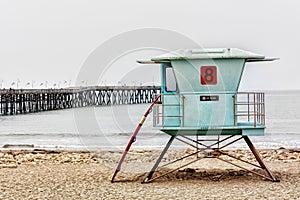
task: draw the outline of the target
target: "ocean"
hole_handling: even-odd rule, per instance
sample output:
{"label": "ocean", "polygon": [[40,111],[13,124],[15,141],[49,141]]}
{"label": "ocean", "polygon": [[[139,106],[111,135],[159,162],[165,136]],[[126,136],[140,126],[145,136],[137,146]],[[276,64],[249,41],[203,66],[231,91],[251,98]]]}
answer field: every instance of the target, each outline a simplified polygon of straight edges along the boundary
{"label": "ocean", "polygon": [[[125,105],[96,107],[61,110],[42,112],[22,115],[0,116],[0,150],[5,145],[14,148],[18,148],[17,145],[30,145],[35,148],[52,149],[77,150],[123,150],[136,126],[148,106],[147,104],[141,104],[137,105]],[[300,91],[269,91],[265,93],[266,97],[266,128],[264,136],[250,137],[256,147],[261,149],[292,148],[300,148]],[[152,128],[152,115],[150,114],[141,130],[133,147],[137,149],[161,149],[167,142],[169,136],[159,131]],[[179,142],[175,142],[172,148],[186,148],[187,146]],[[238,142],[231,148],[247,148],[243,142]]]}

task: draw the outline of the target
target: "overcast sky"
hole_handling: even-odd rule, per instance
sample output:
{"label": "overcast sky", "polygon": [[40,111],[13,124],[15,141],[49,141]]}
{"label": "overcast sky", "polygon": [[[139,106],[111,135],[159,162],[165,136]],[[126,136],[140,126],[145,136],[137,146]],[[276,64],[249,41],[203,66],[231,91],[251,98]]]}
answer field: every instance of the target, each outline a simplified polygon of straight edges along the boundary
{"label": "overcast sky", "polygon": [[[280,57],[280,61],[265,63],[248,64],[241,85],[242,89],[268,90],[273,89],[300,89],[299,65],[300,59],[300,0],[281,1],[275,0],[260,0],[242,1],[238,0],[224,1],[209,0],[205,1],[197,1],[153,0],[149,1],[133,0],[118,1],[58,0],[45,1],[41,0],[0,0],[0,85],[10,87],[13,82],[19,82],[19,87],[25,87],[27,82],[35,81],[36,88],[42,82],[48,81],[48,87],[59,83],[63,86],[74,83],[80,69],[87,57],[101,44],[114,36],[130,30],[149,27],[160,28],[175,31],[188,37],[204,47],[235,47],[262,54],[268,57]],[[110,71],[108,76],[103,81],[115,83],[117,81],[118,63],[123,70],[122,74],[134,69],[143,76],[143,72],[137,64],[122,63],[121,59],[114,63],[115,69]],[[159,81],[159,76],[153,73],[151,79],[154,83]],[[125,60],[132,58],[134,63],[134,56],[130,55]],[[136,83],[143,79],[131,80]]]}

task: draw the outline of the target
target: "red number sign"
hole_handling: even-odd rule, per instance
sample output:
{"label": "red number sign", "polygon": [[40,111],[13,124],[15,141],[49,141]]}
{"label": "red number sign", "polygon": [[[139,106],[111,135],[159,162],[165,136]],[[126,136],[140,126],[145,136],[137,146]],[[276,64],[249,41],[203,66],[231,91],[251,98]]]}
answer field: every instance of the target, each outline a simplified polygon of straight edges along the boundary
{"label": "red number sign", "polygon": [[213,85],[217,84],[217,70],[216,66],[201,66],[201,84],[204,85]]}

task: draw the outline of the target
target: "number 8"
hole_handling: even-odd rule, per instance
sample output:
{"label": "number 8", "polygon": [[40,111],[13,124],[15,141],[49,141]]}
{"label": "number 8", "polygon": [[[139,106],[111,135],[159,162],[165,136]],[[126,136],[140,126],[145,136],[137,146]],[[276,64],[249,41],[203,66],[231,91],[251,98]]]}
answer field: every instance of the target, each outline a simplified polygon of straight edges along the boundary
{"label": "number 8", "polygon": [[201,69],[201,84],[204,85],[212,85],[217,84],[217,70],[216,66],[202,66]]}

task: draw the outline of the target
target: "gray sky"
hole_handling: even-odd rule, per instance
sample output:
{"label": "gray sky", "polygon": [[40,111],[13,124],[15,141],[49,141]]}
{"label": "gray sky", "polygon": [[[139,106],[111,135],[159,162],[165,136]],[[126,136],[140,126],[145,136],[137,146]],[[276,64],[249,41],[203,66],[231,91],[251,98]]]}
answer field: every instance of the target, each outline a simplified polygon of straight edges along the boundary
{"label": "gray sky", "polygon": [[[63,81],[74,83],[80,68],[91,52],[102,43],[112,37],[121,33],[135,29],[149,27],[161,28],[175,31],[189,37],[204,47],[236,47],[262,54],[271,57],[281,57],[278,62],[249,64],[245,71],[241,86],[242,89],[268,90],[273,89],[300,89],[299,66],[300,28],[300,1],[296,0],[283,1],[275,0],[261,0],[241,1],[237,0],[225,1],[208,0],[204,1],[181,1],[167,0],[163,1],[153,0],[149,1],[131,0],[121,1],[53,0],[49,1],[37,0],[18,1],[10,0],[0,0],[0,79],[6,87],[10,87],[12,82],[20,80],[19,85],[24,87],[28,81],[34,80],[36,86],[44,81],[48,81],[48,86],[61,82],[61,86],[66,86]],[[114,63],[115,68],[107,78],[108,83],[116,81],[118,76],[113,74],[118,72],[118,62],[121,66],[120,61]],[[126,66],[122,63],[123,74],[139,66]],[[151,78],[155,82],[159,81],[159,77],[153,73]],[[134,64],[134,59],[132,55],[125,59],[132,58]],[[143,70],[137,69],[141,74]]]}

